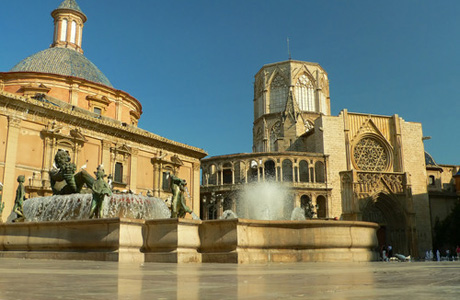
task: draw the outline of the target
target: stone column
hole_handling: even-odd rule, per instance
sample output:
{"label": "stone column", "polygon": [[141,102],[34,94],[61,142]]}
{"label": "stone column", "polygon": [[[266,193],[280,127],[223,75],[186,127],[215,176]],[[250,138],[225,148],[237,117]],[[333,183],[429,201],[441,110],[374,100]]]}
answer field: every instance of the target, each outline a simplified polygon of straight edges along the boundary
{"label": "stone column", "polygon": [[153,185],[152,189],[154,196],[159,197],[160,197],[160,188],[161,164],[156,160],[152,159],[153,167]]}
{"label": "stone column", "polygon": [[49,173],[48,173],[53,163],[52,151],[53,147],[53,139],[49,137],[45,137],[43,143],[44,141],[43,161],[41,175],[41,179],[47,181],[49,181]]}
{"label": "stone column", "polygon": [[300,182],[300,167],[297,162],[297,170],[296,168],[297,172],[296,171],[297,175],[297,180],[293,180],[296,182]]}
{"label": "stone column", "polygon": [[8,116],[8,130],[6,150],[5,161],[5,165],[3,177],[4,183],[3,181],[4,186],[2,200],[5,204],[2,216],[3,221],[7,221],[6,220],[14,205],[14,200],[15,190],[17,185],[16,180],[16,161],[18,150],[18,139],[20,131],[21,125],[21,119],[13,116]]}
{"label": "stone column", "polygon": [[132,149],[131,154],[130,173],[130,190],[136,193],[137,183],[137,166],[138,150],[136,149]]}

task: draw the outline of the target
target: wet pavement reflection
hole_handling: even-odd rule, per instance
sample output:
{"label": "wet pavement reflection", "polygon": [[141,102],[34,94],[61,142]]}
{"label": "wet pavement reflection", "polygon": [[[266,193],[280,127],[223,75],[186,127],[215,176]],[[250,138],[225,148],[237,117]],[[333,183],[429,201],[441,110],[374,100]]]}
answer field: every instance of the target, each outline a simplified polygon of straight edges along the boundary
{"label": "wet pavement reflection", "polygon": [[409,299],[458,299],[460,291],[460,262],[447,262],[385,263],[381,262],[365,263],[309,263],[240,265],[228,264],[188,264],[130,263],[9,259],[1,258],[0,263],[0,299],[284,299]]}

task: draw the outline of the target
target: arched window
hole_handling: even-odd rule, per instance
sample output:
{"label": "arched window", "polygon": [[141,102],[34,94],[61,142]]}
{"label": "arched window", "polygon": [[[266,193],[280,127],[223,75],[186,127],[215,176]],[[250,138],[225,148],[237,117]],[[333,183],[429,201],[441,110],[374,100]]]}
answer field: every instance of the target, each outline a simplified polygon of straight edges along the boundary
{"label": "arched window", "polygon": [[300,201],[301,199],[301,208],[305,209],[310,201],[310,197],[306,195],[302,195]]}
{"label": "arched window", "polygon": [[223,184],[232,184],[233,182],[233,178],[232,165],[229,163],[225,163],[223,166]]}
{"label": "arched window", "polygon": [[274,152],[278,151],[277,143],[276,142],[280,134],[281,128],[281,124],[278,120],[273,126],[270,131],[270,152]]}
{"label": "arched window", "polygon": [[251,160],[247,174],[248,182],[254,182],[258,181],[258,164],[256,160]]}
{"label": "arched window", "polygon": [[311,201],[310,197],[306,195],[302,195],[300,201],[301,199],[301,208],[304,210],[305,216],[307,219],[311,219],[314,217],[315,211],[315,210],[311,202]]}
{"label": "arched window", "polygon": [[209,184],[212,185],[216,185],[217,183],[217,169],[215,165],[214,164],[209,167]]}
{"label": "arched window", "polygon": [[265,180],[271,180],[275,181],[276,180],[275,176],[276,176],[275,162],[272,160],[266,160],[264,164],[264,172]]}
{"label": "arched window", "polygon": [[321,183],[325,182],[325,175],[324,164],[320,161],[319,161],[315,163],[315,172],[316,182],[320,182]]}
{"label": "arched window", "polygon": [[300,111],[316,111],[315,96],[313,84],[310,79],[306,74],[302,74],[298,79],[296,83],[295,90],[295,97],[297,101]]}
{"label": "arched window", "polygon": [[428,181],[429,185],[434,186],[436,182],[435,180],[435,176],[431,175],[428,177]]}
{"label": "arched window", "polygon": [[323,196],[321,195],[317,197],[317,217],[320,218],[326,218],[326,198]]}
{"label": "arched window", "polygon": [[292,182],[293,180],[292,162],[289,160],[287,159],[283,161],[282,166],[283,177],[283,181],[288,182]]}
{"label": "arched window", "polygon": [[71,35],[70,40],[72,43],[76,43],[76,23],[77,22],[73,21],[71,23]]}
{"label": "arched window", "polygon": [[286,83],[284,79],[280,74],[276,74],[270,85],[270,113],[282,112],[285,108],[288,94],[288,89]]}
{"label": "arched window", "polygon": [[307,162],[303,160],[299,162],[299,168],[300,182],[309,182],[309,169],[308,162]]}
{"label": "arched window", "polygon": [[62,22],[60,36],[60,40],[62,41],[66,41],[67,31],[67,23],[68,23],[66,19],[63,19]]}
{"label": "arched window", "polygon": [[229,210],[233,210],[234,209],[233,206],[233,200],[231,198],[227,197],[225,197],[223,203],[223,211]]}

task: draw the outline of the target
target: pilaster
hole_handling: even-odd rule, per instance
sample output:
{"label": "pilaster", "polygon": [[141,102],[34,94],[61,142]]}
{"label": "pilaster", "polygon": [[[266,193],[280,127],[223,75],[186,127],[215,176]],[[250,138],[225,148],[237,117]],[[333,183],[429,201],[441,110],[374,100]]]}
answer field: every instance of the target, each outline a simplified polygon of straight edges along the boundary
{"label": "pilaster", "polygon": [[16,185],[15,180],[16,182],[16,161],[18,150],[18,139],[21,126],[21,119],[13,116],[8,116],[8,135],[7,140],[5,161],[4,176],[3,174],[4,182],[3,197],[2,199],[5,204],[4,212],[2,217],[4,221],[11,211],[13,207],[14,203],[14,193]]}
{"label": "pilaster", "polygon": [[137,166],[138,152],[140,152],[136,149],[132,149],[131,152],[130,174],[130,190],[134,192],[135,193],[136,192],[137,184]]}

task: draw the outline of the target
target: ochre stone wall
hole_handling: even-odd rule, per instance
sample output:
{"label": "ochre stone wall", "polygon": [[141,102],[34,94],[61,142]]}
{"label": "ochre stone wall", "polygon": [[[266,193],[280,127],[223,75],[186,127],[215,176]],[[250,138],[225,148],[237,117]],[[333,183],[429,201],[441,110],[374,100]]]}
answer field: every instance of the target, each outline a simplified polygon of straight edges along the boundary
{"label": "ochre stone wall", "polygon": [[315,135],[317,135],[316,146],[316,150],[319,152],[329,156],[327,170],[328,185],[332,187],[331,195],[329,199],[329,217],[336,217],[340,218],[342,214],[342,206],[341,187],[339,172],[347,170],[346,159],[346,154],[344,130],[344,124],[343,115],[339,115],[338,117],[328,116],[321,116],[315,123]]}
{"label": "ochre stone wall", "polygon": [[403,156],[403,161],[404,171],[408,173],[410,177],[410,182],[412,190],[413,201],[417,233],[417,240],[419,254],[421,254],[432,248],[431,229],[429,202],[426,179],[427,178],[425,162],[424,147],[422,139],[422,127],[420,123],[403,122],[401,125]]}
{"label": "ochre stone wall", "polygon": [[[17,186],[16,176],[25,175],[27,198],[51,193],[48,171],[52,168],[54,156],[58,149],[65,149],[71,154],[71,158],[78,170],[86,164],[86,169],[92,176],[99,164],[103,163],[106,174],[114,174],[116,161],[123,163],[123,177],[126,182],[113,186],[119,190],[128,189],[135,193],[146,195],[148,191],[161,190],[163,168],[156,168],[153,159],[161,153],[164,164],[173,166],[172,171],[179,177],[187,180],[191,199],[187,199],[187,204],[199,215],[199,159],[207,155],[203,150],[165,139],[134,127],[126,127],[116,123],[111,124],[75,111],[64,109],[29,98],[6,93],[0,91],[0,180],[4,185],[2,202],[6,203],[2,218],[5,222],[12,210]],[[154,195],[164,199],[171,196],[170,191],[162,191]]]}

